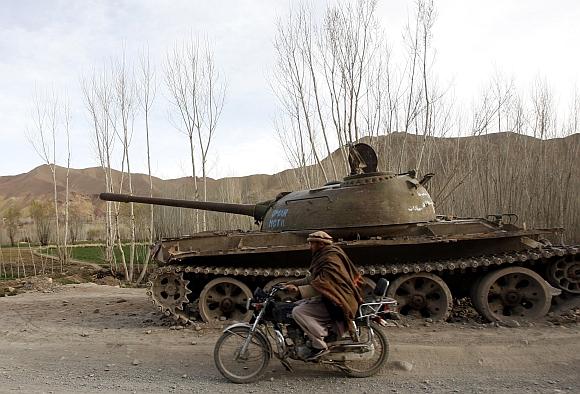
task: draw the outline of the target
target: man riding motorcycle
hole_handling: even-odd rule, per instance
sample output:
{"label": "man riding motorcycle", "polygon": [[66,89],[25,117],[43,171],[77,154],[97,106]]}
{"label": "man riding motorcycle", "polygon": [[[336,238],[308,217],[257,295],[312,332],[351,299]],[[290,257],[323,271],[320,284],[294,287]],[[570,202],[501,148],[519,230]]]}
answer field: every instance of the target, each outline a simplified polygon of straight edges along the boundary
{"label": "man riding motorcycle", "polygon": [[311,275],[302,279],[286,282],[286,290],[294,293],[300,292],[303,298],[308,297],[306,289],[308,285],[316,292],[316,296],[299,301],[292,312],[292,316],[309,338],[313,348],[307,360],[313,361],[328,353],[328,348],[324,339],[328,334],[328,327],[333,324],[339,337],[345,333],[345,322],[349,325],[348,329],[352,337],[356,336],[355,330],[350,325],[362,300],[360,289],[361,277],[353,263],[341,248],[333,244],[332,236],[323,231],[318,231],[308,235],[307,239],[312,253],[312,260],[309,270]]}

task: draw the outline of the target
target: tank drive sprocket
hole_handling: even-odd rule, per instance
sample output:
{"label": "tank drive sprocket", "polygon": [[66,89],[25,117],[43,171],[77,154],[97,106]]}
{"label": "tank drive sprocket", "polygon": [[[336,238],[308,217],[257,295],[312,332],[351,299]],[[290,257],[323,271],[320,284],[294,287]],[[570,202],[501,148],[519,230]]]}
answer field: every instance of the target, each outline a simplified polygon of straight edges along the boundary
{"label": "tank drive sprocket", "polygon": [[149,288],[147,292],[153,302],[158,308],[163,313],[167,316],[171,316],[179,320],[188,321],[189,319],[183,311],[184,306],[189,302],[188,296],[192,291],[188,288],[189,280],[184,279],[182,272],[169,271],[165,272],[155,273],[151,275],[148,285]]}
{"label": "tank drive sprocket", "polygon": [[566,255],[550,264],[548,268],[548,279],[550,283],[562,290],[575,294],[580,294],[580,257],[577,255]]}

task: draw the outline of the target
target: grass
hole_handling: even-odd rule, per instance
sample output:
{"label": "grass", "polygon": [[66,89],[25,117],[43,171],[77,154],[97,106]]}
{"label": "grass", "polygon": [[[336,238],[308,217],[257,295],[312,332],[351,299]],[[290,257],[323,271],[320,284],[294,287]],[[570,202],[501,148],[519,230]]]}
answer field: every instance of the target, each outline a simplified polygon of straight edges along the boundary
{"label": "grass", "polygon": [[[0,290],[6,286],[13,286],[18,280],[35,275],[50,275],[56,283],[63,284],[80,283],[92,280],[93,273],[100,270],[86,264],[76,263],[80,261],[98,265],[103,270],[107,272],[111,271],[111,266],[103,260],[105,247],[101,245],[97,246],[83,246],[74,246],[69,249],[72,258],[70,262],[64,266],[61,272],[61,263],[33,255],[31,248],[3,248],[0,258]],[[136,244],[135,275],[139,275],[149,251],[148,245]],[[115,251],[117,262],[113,269],[118,275],[121,271],[121,250],[116,246]],[[55,247],[44,247],[39,249],[39,253],[56,256],[57,252]],[[128,265],[130,245],[124,245],[123,249]],[[155,261],[150,261],[148,268],[148,272],[156,268]]]}

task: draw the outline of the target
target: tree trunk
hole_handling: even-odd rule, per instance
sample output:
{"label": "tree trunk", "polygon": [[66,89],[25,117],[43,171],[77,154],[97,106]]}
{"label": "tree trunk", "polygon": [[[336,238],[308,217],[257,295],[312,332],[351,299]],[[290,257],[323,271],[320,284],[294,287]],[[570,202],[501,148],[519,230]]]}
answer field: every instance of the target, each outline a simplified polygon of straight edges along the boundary
{"label": "tree trunk", "polygon": [[[193,140],[193,135],[191,132],[189,135],[190,150],[192,169],[192,174],[194,189],[194,194],[193,199],[196,200],[198,199],[198,188],[196,175],[195,168],[194,151]],[[196,208],[196,210],[194,210],[195,220],[195,229],[196,233],[199,232],[199,212]]]}

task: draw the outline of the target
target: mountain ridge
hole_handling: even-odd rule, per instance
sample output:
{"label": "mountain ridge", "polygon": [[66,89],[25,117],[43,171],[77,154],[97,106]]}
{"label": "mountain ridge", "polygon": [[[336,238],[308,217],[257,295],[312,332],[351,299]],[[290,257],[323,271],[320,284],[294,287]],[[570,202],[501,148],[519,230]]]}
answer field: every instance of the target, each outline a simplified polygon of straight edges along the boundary
{"label": "mountain ridge", "polygon": [[[443,196],[436,202],[439,212],[473,216],[509,210],[525,213],[529,224],[544,225],[559,225],[562,219],[574,233],[580,234],[580,211],[573,201],[561,200],[580,193],[579,166],[573,164],[580,152],[580,134],[576,133],[566,137],[543,140],[515,133],[497,133],[478,136],[441,138],[401,133],[393,133],[384,136],[374,137],[371,143],[376,149],[379,157],[379,169],[390,168],[402,171],[414,168],[422,148],[426,147],[421,170],[425,172],[436,172],[436,177],[430,183],[430,192],[435,201],[437,195]],[[208,200],[238,203],[254,203],[274,198],[278,193],[321,186],[324,180],[315,164],[304,169],[290,168],[274,174],[256,174],[207,180]],[[0,218],[9,205],[25,210],[33,200],[44,199],[52,201],[53,193],[52,172],[45,163],[23,174],[0,176]],[[80,197],[91,202],[96,213],[102,212],[102,201],[98,200],[98,194],[105,191],[103,171],[99,166],[81,169],[70,168],[69,189],[72,197]],[[153,176],[153,196],[194,199],[192,177],[164,179]],[[147,174],[135,173],[132,177],[134,194],[149,196],[149,178]],[[57,190],[60,203],[64,201],[66,168],[57,165]],[[331,154],[341,162],[337,167],[339,174],[346,175],[340,149]],[[113,170],[115,192],[119,191],[121,172]],[[563,202],[569,205],[566,211],[556,214],[554,206]],[[328,157],[322,160],[328,174],[332,174]],[[198,177],[198,198],[202,199],[201,178]],[[128,190],[125,183],[123,193]]]}

